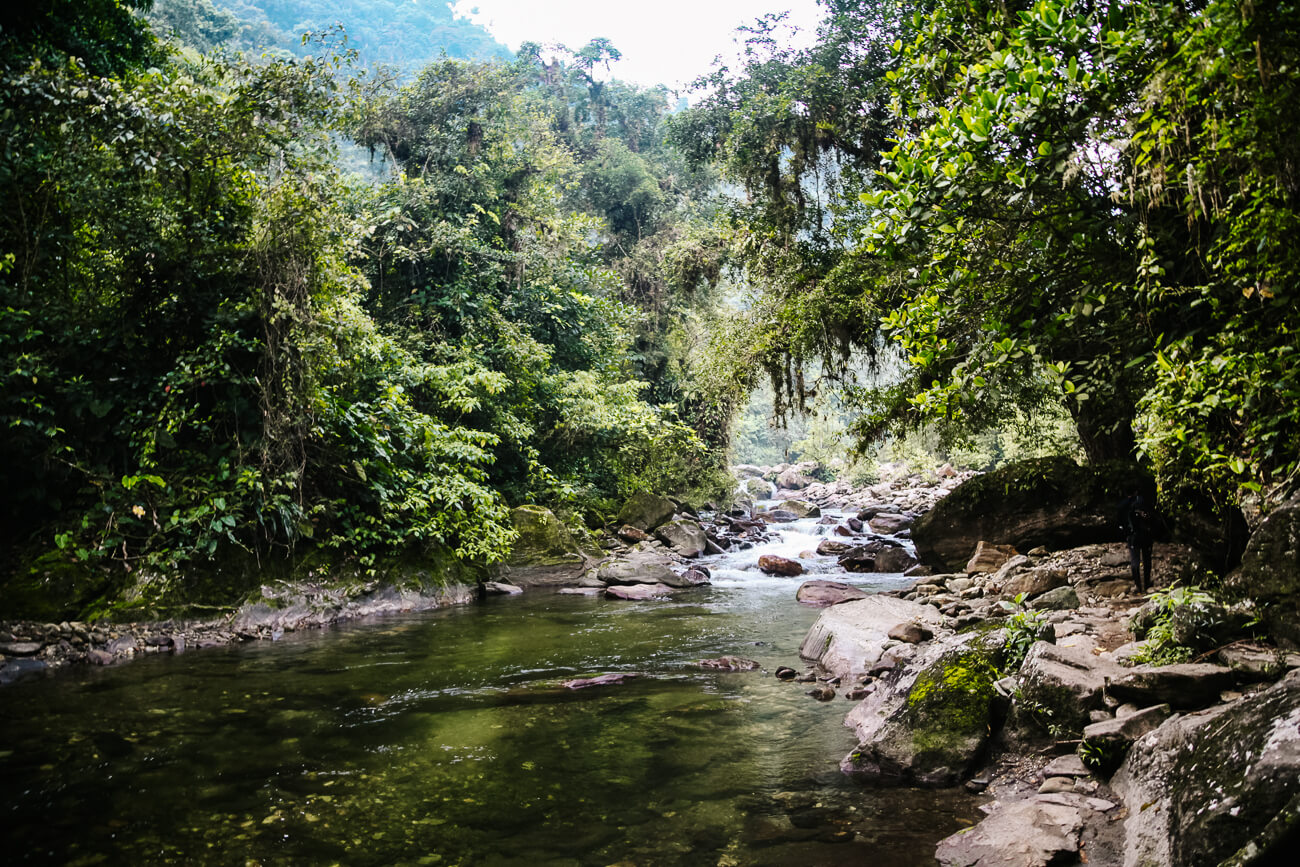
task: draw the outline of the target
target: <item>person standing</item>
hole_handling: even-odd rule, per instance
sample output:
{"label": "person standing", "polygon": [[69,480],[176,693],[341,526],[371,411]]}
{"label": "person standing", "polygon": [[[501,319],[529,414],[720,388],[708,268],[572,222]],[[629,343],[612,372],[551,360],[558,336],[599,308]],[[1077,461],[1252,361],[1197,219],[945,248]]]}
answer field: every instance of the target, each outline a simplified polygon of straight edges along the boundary
{"label": "person standing", "polygon": [[1132,578],[1139,593],[1146,593],[1151,584],[1152,556],[1156,518],[1153,508],[1141,494],[1136,490],[1121,503],[1119,521],[1127,536]]}

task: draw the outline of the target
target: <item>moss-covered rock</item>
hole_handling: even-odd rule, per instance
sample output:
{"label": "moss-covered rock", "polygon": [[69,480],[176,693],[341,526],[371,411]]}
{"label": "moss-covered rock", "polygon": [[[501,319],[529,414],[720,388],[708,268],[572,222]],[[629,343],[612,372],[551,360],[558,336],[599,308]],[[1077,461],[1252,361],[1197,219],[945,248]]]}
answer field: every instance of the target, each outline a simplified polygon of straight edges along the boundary
{"label": "moss-covered rock", "polygon": [[921,562],[939,571],[961,571],[980,541],[1013,545],[1017,550],[1027,551],[1040,546],[1058,550],[1119,539],[1122,534],[1115,521],[1117,505],[1136,484],[1154,498],[1154,484],[1149,473],[1132,463],[1114,462],[1085,467],[1066,457],[1019,461],[964,482],[916,522],[912,536]]}
{"label": "moss-covered rock", "polygon": [[1296,498],[1276,509],[1265,519],[1250,539],[1240,566],[1225,582],[1226,588],[1238,598],[1252,599],[1262,608],[1264,626],[1277,641],[1291,647],[1300,647],[1300,498]]}
{"label": "moss-covered rock", "polygon": [[671,500],[648,492],[638,492],[630,497],[625,503],[615,519],[618,524],[628,524],[646,532],[650,532],[673,516],[677,508]]}
{"label": "moss-covered rock", "polygon": [[545,585],[559,585],[575,583],[590,565],[590,559],[578,537],[548,509],[535,505],[524,505],[511,510],[511,520],[517,536],[508,555],[502,563],[492,569],[493,577],[523,587]]}
{"label": "moss-covered rock", "polygon": [[993,685],[998,678],[998,641],[983,637],[948,650],[919,673],[897,710],[841,764],[846,772],[875,779],[938,786],[956,785],[970,773],[982,756],[1001,711],[1001,700]]}
{"label": "moss-covered rock", "polygon": [[11,576],[0,585],[0,619],[26,619],[55,622],[76,618],[91,601],[109,591],[120,576],[104,568],[71,561],[63,552],[55,551],[46,554],[33,561],[29,567]]}

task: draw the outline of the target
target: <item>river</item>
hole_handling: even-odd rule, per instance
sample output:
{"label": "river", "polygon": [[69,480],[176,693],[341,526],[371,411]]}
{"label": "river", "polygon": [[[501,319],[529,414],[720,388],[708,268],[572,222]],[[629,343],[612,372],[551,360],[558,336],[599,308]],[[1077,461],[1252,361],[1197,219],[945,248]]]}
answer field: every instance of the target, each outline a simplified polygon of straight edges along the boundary
{"label": "river", "polygon": [[[818,526],[807,520],[779,527],[780,540],[740,553],[707,558],[714,583],[660,602],[623,602],[537,591],[474,605],[287,635],[282,640],[154,657],[107,669],[77,668],[0,691],[0,790],[7,863],[95,864],[590,865],[932,865],[937,840],[978,818],[965,793],[865,788],[840,774],[837,762],[854,747],[843,698],[822,704],[771,673],[779,664],[800,667],[796,649],[818,612],[793,601],[800,579],[765,576],[755,568],[760,553],[791,555],[816,547]],[[724,653],[757,659],[764,671],[731,673],[701,670],[697,661]],[[572,691],[558,686],[565,679],[608,672],[639,673],[623,684]],[[838,575],[870,590],[899,586],[901,576]],[[814,571],[838,572],[832,559],[812,561]]]}

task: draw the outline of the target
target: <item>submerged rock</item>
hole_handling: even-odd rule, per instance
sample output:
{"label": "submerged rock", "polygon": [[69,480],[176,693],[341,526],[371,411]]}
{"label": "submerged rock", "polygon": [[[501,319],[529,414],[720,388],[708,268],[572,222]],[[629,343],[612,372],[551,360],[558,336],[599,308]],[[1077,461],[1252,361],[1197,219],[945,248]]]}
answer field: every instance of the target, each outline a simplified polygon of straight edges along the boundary
{"label": "submerged rock", "polygon": [[699,667],[706,669],[734,671],[751,671],[761,668],[761,664],[755,660],[731,655],[724,656],[712,659],[703,659],[698,662]]}
{"label": "submerged rock", "polygon": [[575,690],[594,687],[620,684],[640,676],[640,673],[619,672],[621,673],[610,673],[589,678],[580,678],[567,681],[562,684],[565,689]]}

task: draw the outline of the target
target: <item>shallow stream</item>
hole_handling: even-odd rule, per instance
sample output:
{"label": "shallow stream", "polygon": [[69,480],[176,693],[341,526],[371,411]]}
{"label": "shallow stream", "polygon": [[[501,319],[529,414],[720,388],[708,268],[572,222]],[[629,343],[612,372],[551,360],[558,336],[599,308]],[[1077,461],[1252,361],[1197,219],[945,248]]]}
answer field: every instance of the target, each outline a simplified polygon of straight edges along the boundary
{"label": "shallow stream", "polygon": [[[771,674],[777,665],[799,666],[797,647],[818,612],[793,601],[800,579],[764,576],[755,567],[762,552],[794,556],[817,545],[813,520],[778,527],[783,539],[737,554],[708,558],[714,584],[659,602],[625,602],[540,592],[435,612],[370,621],[264,642],[148,659],[109,669],[79,668],[0,691],[0,802],[7,863],[111,864],[580,865],[932,865],[935,842],[975,818],[971,799],[959,792],[866,789],[840,774],[837,763],[855,744],[843,721],[849,702],[819,703]],[[696,662],[724,653],[758,660],[763,671],[730,673],[701,670]],[[558,685],[571,677],[632,671],[641,675],[622,684],[571,691]],[[809,565],[872,590],[899,585],[900,576],[845,576],[829,558]]]}

